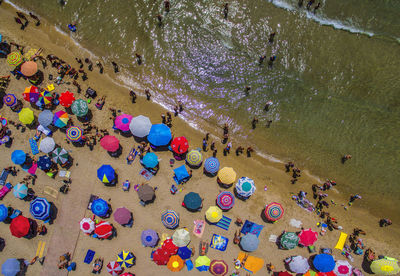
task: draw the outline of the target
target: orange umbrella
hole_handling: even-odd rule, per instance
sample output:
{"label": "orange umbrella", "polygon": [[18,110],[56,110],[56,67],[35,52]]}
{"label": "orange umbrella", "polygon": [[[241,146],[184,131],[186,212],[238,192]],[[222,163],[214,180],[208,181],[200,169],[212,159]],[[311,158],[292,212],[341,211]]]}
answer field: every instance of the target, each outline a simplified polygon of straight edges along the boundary
{"label": "orange umbrella", "polygon": [[180,255],[175,255],[171,256],[167,264],[167,267],[173,272],[177,272],[181,270],[183,268],[184,264],[183,260],[178,256]]}
{"label": "orange umbrella", "polygon": [[32,61],[28,61],[24,63],[23,63],[21,67],[21,73],[26,76],[29,77],[35,75],[38,70],[36,62]]}

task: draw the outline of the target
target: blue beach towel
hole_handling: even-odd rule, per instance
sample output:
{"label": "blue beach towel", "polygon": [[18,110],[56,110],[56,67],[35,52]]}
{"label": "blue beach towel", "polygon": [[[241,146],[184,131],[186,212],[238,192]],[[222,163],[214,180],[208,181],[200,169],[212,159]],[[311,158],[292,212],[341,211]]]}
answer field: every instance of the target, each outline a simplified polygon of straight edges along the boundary
{"label": "blue beach towel", "polygon": [[189,259],[188,258],[185,262],[186,266],[188,271],[191,271],[193,268],[193,262]]}
{"label": "blue beach towel", "polygon": [[223,215],[223,216],[220,221],[216,224],[215,225],[225,230],[228,230],[232,219],[227,217]]}
{"label": "blue beach towel", "polygon": [[258,238],[264,226],[260,225],[257,224],[250,221],[246,220],[241,230],[241,233],[245,235],[248,233],[255,234]]}
{"label": "blue beach towel", "polygon": [[34,155],[38,154],[39,152],[38,146],[36,140],[32,138],[30,138],[29,141],[32,153]]}
{"label": "blue beach towel", "polygon": [[90,264],[92,261],[95,255],[95,252],[89,249],[87,252],[86,257],[85,255],[84,263]]}

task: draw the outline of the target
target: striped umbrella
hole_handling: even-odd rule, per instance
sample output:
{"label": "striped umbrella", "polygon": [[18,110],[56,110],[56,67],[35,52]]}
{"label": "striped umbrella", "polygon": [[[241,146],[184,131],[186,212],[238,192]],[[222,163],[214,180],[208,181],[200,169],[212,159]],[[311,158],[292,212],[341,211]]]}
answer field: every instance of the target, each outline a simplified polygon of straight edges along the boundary
{"label": "striped umbrella", "polygon": [[62,110],[55,113],[53,119],[53,124],[58,127],[61,128],[67,126],[69,118],[67,113],[64,111]]}
{"label": "striped umbrella", "polygon": [[85,116],[88,112],[88,106],[87,102],[81,99],[77,99],[79,100],[76,100],[72,103],[71,108],[72,111],[76,116],[81,117]]}
{"label": "striped umbrella", "polygon": [[188,154],[186,158],[186,161],[189,165],[199,167],[202,162],[202,157],[201,153],[197,150],[191,150]]}
{"label": "striped umbrella", "polygon": [[106,215],[109,209],[108,203],[104,200],[100,198],[98,198],[93,201],[91,205],[91,211],[96,215],[100,217],[102,217]]}
{"label": "striped umbrella", "polygon": [[228,272],[228,266],[225,261],[221,260],[213,260],[210,264],[209,270],[212,275],[219,276],[225,276]]}
{"label": "striped umbrella", "polygon": [[65,107],[70,107],[75,100],[74,94],[69,91],[67,91],[63,93],[62,92],[59,98],[60,104]]}
{"label": "striped umbrella", "polygon": [[97,224],[95,229],[95,233],[98,237],[102,239],[106,239],[110,237],[112,234],[113,228],[110,223],[105,221],[102,221]]}
{"label": "striped umbrella", "polygon": [[186,153],[189,147],[189,144],[186,138],[187,137],[182,136],[180,137],[175,137],[171,143],[171,148],[173,152],[178,154],[182,154]]}
{"label": "striped umbrella", "polygon": [[117,116],[114,123],[115,127],[116,128],[120,130],[125,132],[130,130],[129,127],[130,123],[132,120],[133,116],[132,116],[128,114],[124,114]]}
{"label": "striped umbrella", "polygon": [[39,92],[39,88],[34,86],[29,86],[31,87],[26,87],[24,92],[23,93],[23,98],[27,101],[32,103],[36,103],[39,99],[40,94]]}
{"label": "striped umbrella", "polygon": [[117,262],[113,261],[112,261],[107,264],[107,270],[112,276],[116,276],[120,275],[123,270],[120,265]]}
{"label": "striped umbrella", "polygon": [[220,163],[218,159],[214,157],[210,157],[206,159],[204,163],[204,170],[209,173],[212,174],[214,174],[218,172],[220,165]]}
{"label": "striped umbrella", "polygon": [[20,65],[23,61],[23,58],[20,52],[14,51],[7,55],[7,62],[9,65],[16,66]]}
{"label": "striped umbrella", "polygon": [[66,137],[72,142],[79,142],[81,139],[83,135],[83,131],[80,127],[76,126],[72,126],[68,128],[66,132]]}
{"label": "striped umbrella", "polygon": [[228,191],[222,191],[217,197],[216,203],[223,211],[229,210],[234,206],[235,200],[233,193],[232,193]]}
{"label": "striped umbrella", "polygon": [[284,211],[284,210],[281,204],[274,202],[272,202],[265,207],[264,213],[267,219],[271,221],[276,221],[283,217]]}
{"label": "striped umbrella", "polygon": [[172,229],[176,228],[179,224],[179,214],[172,210],[167,210],[162,214],[161,219],[162,222],[166,228]]}
{"label": "striped umbrella", "polygon": [[127,268],[132,267],[135,263],[136,258],[132,252],[123,250],[123,251],[118,254],[117,257],[117,263],[123,268]]}
{"label": "striped umbrella", "polygon": [[45,171],[49,169],[50,169],[51,165],[52,165],[52,161],[51,161],[50,157],[46,156],[40,156],[37,162],[37,164],[38,168]]}
{"label": "striped umbrella", "polygon": [[52,124],[54,115],[53,114],[50,110],[44,110],[39,114],[38,119],[39,124],[45,127],[50,126],[48,125]]}
{"label": "striped umbrella", "polygon": [[6,94],[8,95],[4,96],[3,101],[7,106],[12,107],[16,105],[17,103],[17,99],[15,95],[13,94]]}
{"label": "striped umbrella", "polygon": [[247,177],[241,177],[238,181],[235,188],[238,195],[242,197],[247,198],[249,197],[255,192],[256,188],[253,180]]}
{"label": "striped umbrella", "polygon": [[91,234],[95,229],[95,223],[92,219],[88,218],[83,218],[80,222],[80,228],[83,232],[87,234]]}
{"label": "striped umbrella", "polygon": [[53,99],[53,98],[52,94],[49,91],[45,90],[41,92],[37,103],[39,105],[43,105],[43,106],[51,103]]}
{"label": "striped umbrella", "polygon": [[48,218],[50,214],[50,203],[45,198],[37,197],[37,198],[33,200],[30,204],[30,212],[35,219],[44,220]]}
{"label": "striped umbrella", "polygon": [[280,241],[280,243],[283,248],[289,249],[293,249],[298,246],[299,238],[296,233],[292,232],[286,232],[281,236]]}
{"label": "striped umbrella", "polygon": [[22,199],[26,197],[28,192],[28,187],[24,184],[18,183],[13,189],[13,193],[16,198]]}
{"label": "striped umbrella", "polygon": [[61,165],[66,163],[67,162],[69,157],[68,153],[65,149],[61,148],[56,148],[51,154],[51,155],[53,162],[54,162]]}

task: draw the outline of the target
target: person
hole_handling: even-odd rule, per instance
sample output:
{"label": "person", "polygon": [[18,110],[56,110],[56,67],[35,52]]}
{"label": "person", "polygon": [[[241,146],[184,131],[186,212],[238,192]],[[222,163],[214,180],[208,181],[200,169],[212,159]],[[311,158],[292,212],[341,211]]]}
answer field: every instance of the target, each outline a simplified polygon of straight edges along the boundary
{"label": "person", "polygon": [[179,113],[182,113],[183,111],[183,103],[180,101],[178,101]]}
{"label": "person", "polygon": [[174,115],[175,117],[179,115],[178,105],[177,107],[175,104],[174,109]]}
{"label": "person", "polygon": [[67,267],[68,267],[69,263],[71,259],[71,254],[68,252],[59,257],[59,261],[58,266],[59,269],[63,269]]}
{"label": "person", "polygon": [[166,124],[166,118],[165,114],[161,114],[162,122],[162,124]]}
{"label": "person", "polygon": [[271,264],[273,263],[269,263],[265,265],[267,266],[266,267],[269,274],[275,269],[274,265]]}
{"label": "person", "polygon": [[254,151],[251,146],[250,146],[246,149],[247,157],[251,157],[251,153],[254,152]]}
{"label": "person", "polygon": [[93,266],[92,274],[93,273],[94,274],[100,274],[103,264],[104,259],[102,258],[98,258],[94,261]]}
{"label": "person", "polygon": [[293,163],[289,161],[286,165],[285,163],[286,172],[290,172],[290,168],[293,168],[294,166],[294,164]]}
{"label": "person", "polygon": [[24,30],[25,28],[25,26],[22,22],[20,18],[16,17],[14,17],[14,18],[16,22],[16,23],[21,25],[21,30]]}
{"label": "person", "polygon": [[150,101],[151,97],[151,93],[150,93],[149,89],[145,89],[145,94],[148,101]]}
{"label": "person", "polygon": [[136,93],[132,90],[130,90],[130,95],[132,102],[132,103],[136,103],[136,97],[137,99]]}
{"label": "person", "polygon": [[224,6],[224,11],[223,9],[224,16],[225,21],[228,17],[228,12],[229,8],[228,7],[228,3],[225,3]]}
{"label": "person", "polygon": [[228,134],[229,131],[229,127],[227,123],[225,123],[223,127],[223,132],[224,134]]}
{"label": "person", "polygon": [[391,220],[387,218],[384,218],[380,220],[380,227],[385,227],[391,225],[392,225],[392,221]]}
{"label": "person", "polygon": [[206,133],[205,138],[207,142],[209,139],[209,137],[210,133]]}
{"label": "person", "polygon": [[266,127],[269,128],[270,128],[271,124],[272,124],[272,120],[268,120],[266,124]]}
{"label": "person", "polygon": [[213,141],[210,146],[210,149],[213,151],[215,148],[215,142]]}
{"label": "person", "polygon": [[137,61],[138,65],[141,65],[142,63],[142,56],[140,54],[136,53],[135,54]]}
{"label": "person", "polygon": [[167,13],[170,11],[170,1],[169,0],[165,0],[164,3],[164,8]]}
{"label": "person", "polygon": [[265,111],[269,111],[269,107],[274,103],[270,100],[268,101],[267,101],[264,107],[264,109]]}
{"label": "person", "polygon": [[217,150],[216,147],[213,151],[213,157],[215,158],[217,154]]}
{"label": "person", "polygon": [[235,244],[239,244],[240,240],[240,233],[238,234],[236,230],[235,232],[233,242]]}
{"label": "person", "polygon": [[17,16],[22,19],[26,21],[28,21],[26,17],[23,13],[19,12],[16,12]]}
{"label": "person", "polygon": [[115,73],[118,73],[119,71],[119,69],[118,64],[113,61],[110,63],[112,63],[114,70]]}
{"label": "person", "polygon": [[315,0],[310,0],[307,4],[307,10],[310,10],[310,7],[314,4]]}
{"label": "person", "polygon": [[162,23],[163,18],[161,14],[157,14],[156,17],[157,17],[159,26],[162,26],[163,22]]}
{"label": "person", "polygon": [[85,60],[85,63],[89,64],[88,65],[88,70],[91,71],[93,70],[93,64],[89,58],[85,58],[84,62]]}
{"label": "person", "polygon": [[276,34],[274,31],[273,34],[272,32],[269,36],[269,39],[268,40],[271,45],[274,41],[274,38]]}
{"label": "person", "polygon": [[270,68],[272,68],[273,64],[273,63],[276,59],[276,58],[275,54],[274,56],[271,56],[269,60],[269,64],[268,62]]}
{"label": "person", "polygon": [[236,150],[236,155],[238,156],[243,153],[244,148],[241,146],[239,146]]}
{"label": "person", "polygon": [[361,199],[363,198],[359,195],[358,194],[354,195],[351,195],[350,198],[349,203],[347,204],[352,205],[352,203],[356,200]]}
{"label": "person", "polygon": [[314,7],[313,13],[315,14],[318,8],[319,9],[321,5],[320,1],[317,5],[317,6]]}
{"label": "person", "polygon": [[98,100],[98,101],[95,105],[97,109],[102,110],[103,107],[105,103],[106,96],[103,96],[102,98]]}
{"label": "person", "polygon": [[298,3],[299,8],[301,8],[303,5],[303,1],[305,0],[299,0]]}
{"label": "person", "polygon": [[249,90],[250,92],[251,88],[250,86],[246,86],[245,89],[245,93],[247,97],[249,94]]}
{"label": "person", "polygon": [[258,124],[258,120],[256,116],[254,116],[251,125],[252,123],[252,129],[255,129],[256,127],[257,122]]}
{"label": "person", "polygon": [[343,165],[346,161],[351,159],[353,157],[349,154],[345,155],[344,155],[341,160],[342,162]]}
{"label": "person", "polygon": [[36,26],[39,26],[41,23],[39,18],[31,12],[29,12],[30,17],[34,19],[35,21],[36,19]]}
{"label": "person", "polygon": [[81,59],[77,58],[75,58],[78,64],[80,65],[80,69],[82,69],[84,65],[83,64]]}
{"label": "person", "polygon": [[259,61],[259,65],[262,65],[263,62],[266,57],[265,55],[261,56],[260,55]]}
{"label": "person", "polygon": [[99,68],[100,75],[101,74],[103,74],[104,70],[103,65],[99,62],[101,61],[97,61],[96,64]]}
{"label": "person", "polygon": [[38,225],[37,229],[37,233],[40,235],[45,235],[47,232],[47,228],[43,225]]}
{"label": "person", "polygon": [[202,147],[203,147],[203,151],[206,152],[207,150],[207,145],[208,147],[206,138],[203,138]]}

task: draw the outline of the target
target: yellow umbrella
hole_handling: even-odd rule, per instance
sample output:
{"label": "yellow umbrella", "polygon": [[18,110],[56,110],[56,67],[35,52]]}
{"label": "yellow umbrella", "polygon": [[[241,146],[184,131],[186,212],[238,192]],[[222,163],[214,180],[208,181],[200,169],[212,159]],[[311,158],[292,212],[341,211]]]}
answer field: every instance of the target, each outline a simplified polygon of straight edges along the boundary
{"label": "yellow umbrella", "polygon": [[34,120],[34,114],[32,110],[28,108],[22,108],[18,115],[21,122],[22,123],[27,125],[31,124]]}
{"label": "yellow umbrella", "polygon": [[211,223],[217,223],[222,217],[222,211],[219,207],[215,206],[210,206],[206,212],[206,219]]}
{"label": "yellow umbrella", "polygon": [[27,60],[31,60],[31,58],[36,56],[39,51],[37,50],[38,49],[33,48],[29,49],[24,55],[24,58]]}
{"label": "yellow umbrella", "polygon": [[181,270],[184,266],[184,262],[181,257],[178,256],[178,255],[175,255],[171,256],[167,264],[167,267],[173,272],[177,272]]}
{"label": "yellow umbrella", "polygon": [[373,261],[370,267],[373,273],[374,273],[378,275],[394,275],[399,273],[400,272],[400,268],[398,264],[398,260],[397,260],[393,258],[385,257],[385,258]]}
{"label": "yellow umbrella", "polygon": [[230,167],[225,167],[218,171],[218,173],[217,176],[220,182],[221,182],[224,184],[229,184],[227,185],[233,184],[236,180],[236,172]]}

